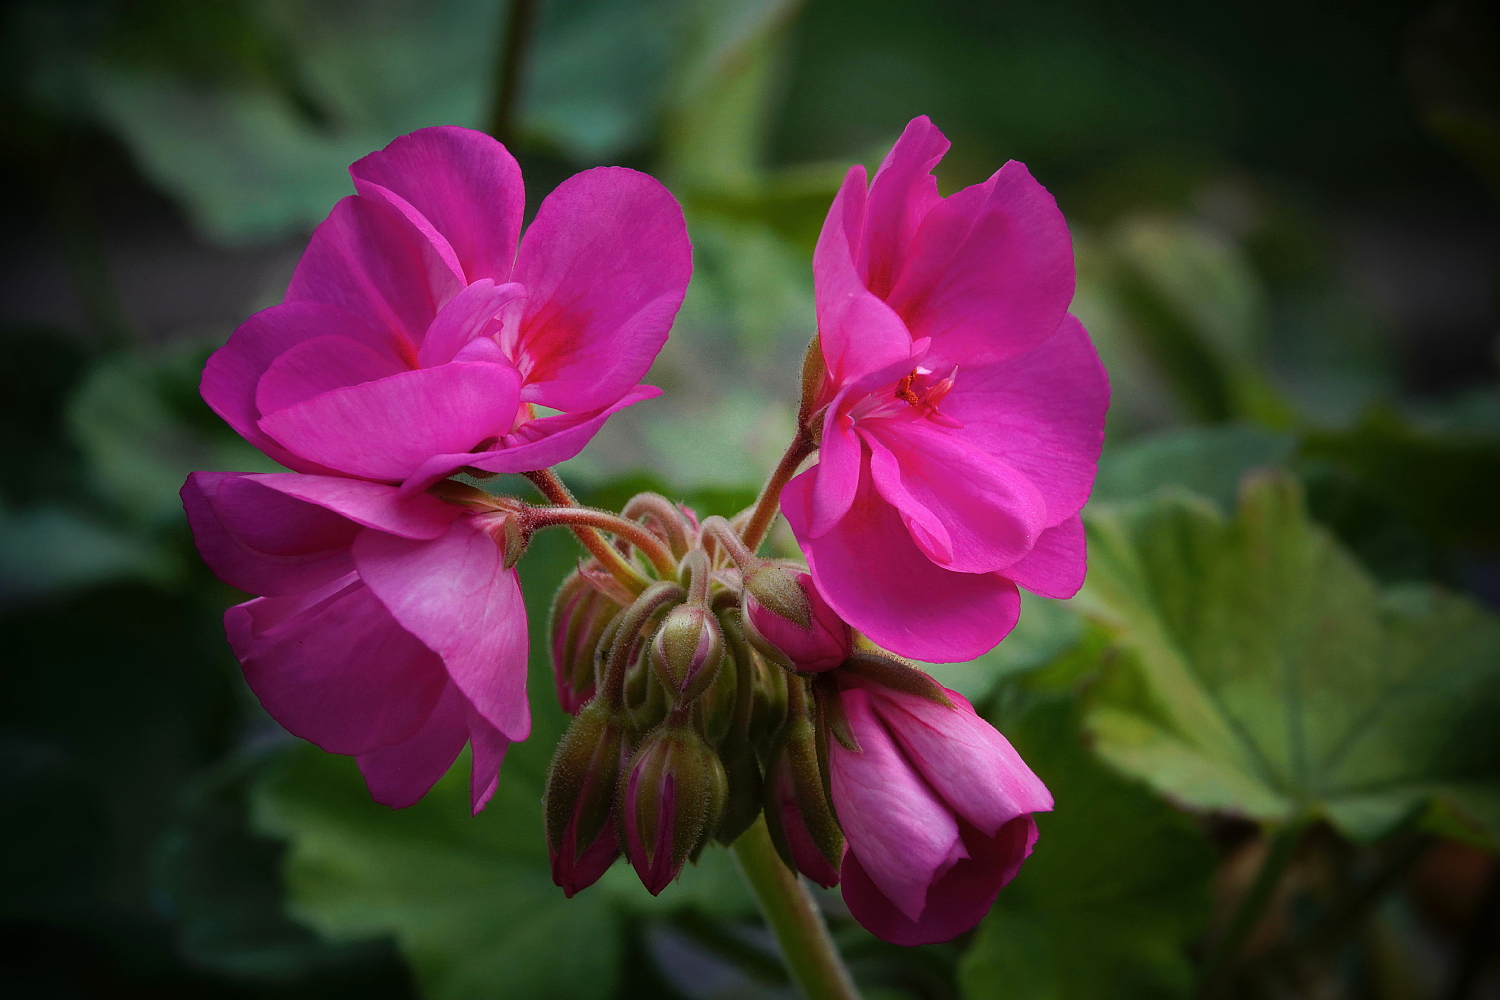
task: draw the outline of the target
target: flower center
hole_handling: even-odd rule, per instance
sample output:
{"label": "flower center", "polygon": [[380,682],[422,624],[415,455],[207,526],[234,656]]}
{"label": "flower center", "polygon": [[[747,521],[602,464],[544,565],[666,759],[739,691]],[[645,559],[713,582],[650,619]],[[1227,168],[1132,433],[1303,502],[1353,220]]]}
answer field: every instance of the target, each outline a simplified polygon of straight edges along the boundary
{"label": "flower center", "polygon": [[958,370],[957,365],[945,378],[935,379],[931,369],[919,366],[894,383],[888,394],[881,391],[872,392],[859,400],[847,412],[843,422],[846,427],[862,419],[913,416],[930,420],[940,425],[956,429],[963,428],[963,423],[939,411],[939,406],[954,387]]}

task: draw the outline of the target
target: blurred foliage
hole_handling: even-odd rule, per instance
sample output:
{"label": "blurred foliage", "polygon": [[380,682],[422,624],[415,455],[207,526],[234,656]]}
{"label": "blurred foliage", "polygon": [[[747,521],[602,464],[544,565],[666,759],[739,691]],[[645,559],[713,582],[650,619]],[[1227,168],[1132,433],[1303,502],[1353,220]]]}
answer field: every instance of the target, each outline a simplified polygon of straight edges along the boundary
{"label": "blurred foliage", "polygon": [[[1021,625],[990,655],[930,669],[1000,726],[1056,794],[1035,854],[975,934],[946,945],[904,950],[875,941],[826,893],[819,898],[868,998],[1187,997],[1278,837],[1296,849],[1230,984],[1251,997],[1275,965],[1279,995],[1459,997],[1457,973],[1422,971],[1422,954],[1485,955],[1479,904],[1436,933],[1398,881],[1433,835],[1494,851],[1500,815],[1500,624],[1474,601],[1500,606],[1500,401],[1491,360],[1463,397],[1411,399],[1393,320],[1349,274],[1347,214],[1383,192],[1500,193],[1495,15],[1478,0],[1387,0],[1354,8],[1289,4],[905,3],[895,0],[545,0],[522,101],[518,144],[532,208],[568,172],[607,161],[651,169],[684,202],[695,250],[695,280],[651,379],[665,396],[619,415],[563,472],[588,502],[611,507],[648,488],[726,517],[748,504],[791,431],[797,366],[814,324],[810,256],[828,204],[850,162],[872,166],[911,115],[930,114],[955,143],[939,174],[946,193],[1018,157],[1057,195],[1074,232],[1080,279],[1074,309],[1092,332],[1114,385],[1108,442],[1088,518],[1093,549],[1089,590],[1074,603],[1024,596]],[[296,240],[350,189],[347,163],[421,125],[485,123],[507,14],[504,2],[383,0],[17,0],[0,13],[0,159],[56,233],[86,327],[0,329],[0,643],[0,778],[9,793],[0,975],[22,995],[224,997],[785,997],[786,980],[725,852],[714,850],[656,899],[621,864],[572,902],[550,885],[539,814],[541,779],[561,725],[542,648],[532,655],[535,737],[511,750],[494,803],[469,818],[462,761],[422,804],[398,813],[372,804],[353,765],[291,740],[258,711],[222,643],[218,614],[238,596],[211,580],[191,552],[175,492],[192,469],[272,470],[196,398],[198,368],[228,328],[147,342],[121,304],[103,235],[129,160],[210,245]],[[543,534],[521,565],[534,628],[577,551],[564,535]]]}

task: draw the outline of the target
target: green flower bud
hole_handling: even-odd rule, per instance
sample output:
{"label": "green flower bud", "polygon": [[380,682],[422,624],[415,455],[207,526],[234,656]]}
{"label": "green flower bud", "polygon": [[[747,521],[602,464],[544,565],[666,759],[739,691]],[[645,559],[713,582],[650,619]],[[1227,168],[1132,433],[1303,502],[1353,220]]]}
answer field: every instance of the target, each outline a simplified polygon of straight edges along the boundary
{"label": "green flower bud", "polygon": [[669,612],[653,639],[649,655],[657,676],[666,690],[678,704],[695,700],[714,680],[724,658],[724,642],[718,621],[707,607],[699,605],[681,605]]}

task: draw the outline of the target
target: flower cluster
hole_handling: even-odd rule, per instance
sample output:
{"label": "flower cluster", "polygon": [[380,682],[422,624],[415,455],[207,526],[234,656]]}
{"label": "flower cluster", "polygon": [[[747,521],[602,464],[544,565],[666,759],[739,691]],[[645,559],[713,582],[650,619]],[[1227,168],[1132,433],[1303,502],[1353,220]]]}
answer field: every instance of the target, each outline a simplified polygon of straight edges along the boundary
{"label": "flower cluster", "polygon": [[[944,199],[930,173],[948,144],[926,118],[913,121],[869,184],[855,167],[837,196],[814,255],[818,332],[805,362],[799,431],[756,506],[732,519],[704,517],[653,493],[636,496],[618,514],[580,507],[548,467],[575,455],[613,412],[657,393],[639,382],[664,342],[691,273],[683,214],[663,187],[636,171],[599,167],[564,182],[545,200],[522,238],[523,187],[515,160],[494,140],[460,128],[424,129],[353,165],[355,190],[315,232],[283,304],[252,317],[207,364],[202,394],[231,425],[292,473],[194,473],[182,495],[202,555],[223,581],[260,597],[228,610],[225,627],[251,687],[284,727],[332,752],[355,755],[376,800],[396,808],[416,802],[470,744],[474,811],[493,794],[506,747],[527,736],[527,626],[515,567],[535,530],[569,527],[589,553],[555,594],[549,634],[558,699],[574,719],[557,747],[544,801],[554,880],[570,896],[591,884],[622,854],[655,894],[712,842],[732,843],[762,817],[785,864],[824,886],[841,885],[851,913],[877,935],[902,945],[945,940],[974,926],[1029,854],[1051,795],[1005,740],[964,700],[900,657],[953,662],[984,654],[1015,625],[1019,586],[1056,598],[1076,592],[1086,566],[1078,513],[1092,487],[1109,387],[1086,333],[1066,312],[1074,288],[1070,237],[1051,197],[1017,164]],[[802,549],[805,564],[758,554],[779,502]],[[549,502],[538,505],[471,486],[494,473],[525,473]]]}

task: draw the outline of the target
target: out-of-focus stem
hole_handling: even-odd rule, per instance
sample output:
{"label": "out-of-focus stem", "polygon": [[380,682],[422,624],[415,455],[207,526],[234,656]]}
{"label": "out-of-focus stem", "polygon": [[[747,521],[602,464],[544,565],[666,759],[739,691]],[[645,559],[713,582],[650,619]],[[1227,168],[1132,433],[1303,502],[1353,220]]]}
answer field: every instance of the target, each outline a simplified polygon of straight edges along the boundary
{"label": "out-of-focus stem", "polygon": [[741,538],[752,553],[757,549],[763,540],[779,508],[779,498],[782,489],[795,474],[802,461],[815,450],[815,446],[804,430],[800,429],[765,484],[741,533]]}
{"label": "out-of-focus stem", "polygon": [[[623,586],[633,595],[640,595],[651,582],[634,567],[629,564],[615,547],[596,529],[581,525],[570,526],[575,535],[587,551]],[[552,502],[560,506],[579,507],[576,498],[550,468],[525,473],[526,477]]]}
{"label": "out-of-focus stem", "polygon": [[523,76],[535,26],[538,0],[508,0],[508,13],[501,57],[497,65],[494,103],[492,107],[489,132],[492,136],[509,147],[515,140],[515,124]]}
{"label": "out-of-focus stem", "polygon": [[742,875],[754,894],[762,911],[778,942],[789,973],[806,1000],[859,1000],[859,993],[828,931],[821,914],[796,874],[786,867],[775,849],[762,815],[734,843],[733,847]]}

